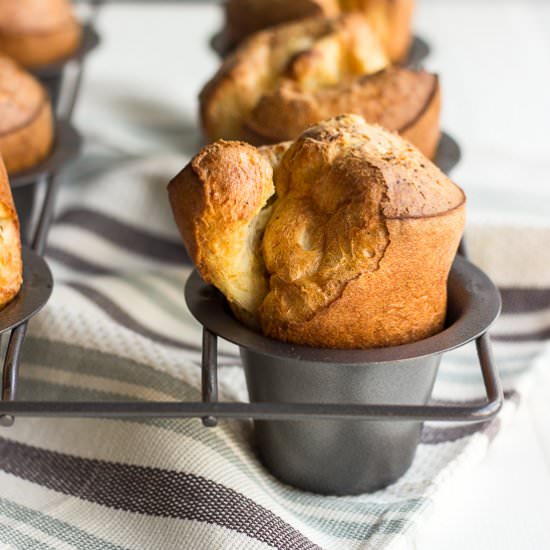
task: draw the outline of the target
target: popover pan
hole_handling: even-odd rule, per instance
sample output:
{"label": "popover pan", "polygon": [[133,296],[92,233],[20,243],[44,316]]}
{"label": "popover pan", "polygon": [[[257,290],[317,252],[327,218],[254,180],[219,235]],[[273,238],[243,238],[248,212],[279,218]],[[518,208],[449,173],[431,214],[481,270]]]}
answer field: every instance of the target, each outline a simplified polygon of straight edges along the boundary
{"label": "popover pan", "polygon": [[[462,346],[484,334],[500,313],[501,302],[498,290],[485,274],[462,257],[456,256],[448,282],[448,306],[446,328],[432,337],[407,345],[363,350],[336,350],[293,345],[270,339],[247,328],[234,318],[223,296],[213,287],[203,282],[195,270],[186,284],[186,299],[190,311],[208,331],[239,346],[251,402],[282,403],[428,405],[442,355],[446,352]],[[255,420],[255,434],[259,455],[266,467],[280,480],[301,489],[323,494],[358,494],[378,490],[394,482],[407,471],[413,460],[420,438],[422,422],[404,419],[399,415],[399,419],[383,418],[376,420],[335,419]]]}
{"label": "popover pan", "polygon": [[65,121],[56,121],[54,145],[48,157],[36,165],[24,171],[9,176],[10,184],[20,224],[22,241],[29,242],[30,233],[38,183],[58,172],[66,163],[74,159],[79,153],[81,146],[81,136],[71,124]]}
{"label": "popover pan", "polygon": [[40,256],[26,247],[22,247],[23,273],[23,282],[20,290],[17,296],[0,310],[0,334],[4,333],[16,327],[29,319],[42,309],[50,297],[53,287],[53,280],[51,272],[45,260]]}

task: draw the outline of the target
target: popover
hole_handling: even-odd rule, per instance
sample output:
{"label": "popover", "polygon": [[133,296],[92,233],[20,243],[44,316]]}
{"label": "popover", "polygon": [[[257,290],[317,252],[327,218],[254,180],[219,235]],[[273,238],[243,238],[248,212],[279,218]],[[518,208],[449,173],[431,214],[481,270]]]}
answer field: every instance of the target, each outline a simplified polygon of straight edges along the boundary
{"label": "popover", "polygon": [[38,81],[8,57],[0,55],[0,151],[9,174],[13,174],[32,167],[46,157],[51,149],[54,137],[52,109],[47,93]]}
{"label": "popover", "polygon": [[367,18],[374,31],[380,39],[388,56],[392,62],[403,61],[407,54],[411,41],[411,22],[414,10],[414,0],[228,0],[225,4],[225,14],[226,18],[225,33],[227,43],[230,48],[234,47],[250,35],[266,28],[283,23],[316,16],[333,17],[341,13],[352,12],[360,12]]}
{"label": "popover", "polygon": [[0,0],[0,52],[8,55],[27,68],[34,68],[55,62],[70,56],[79,46],[81,42],[81,26],[73,14],[71,3],[67,0]]}
{"label": "popover", "polygon": [[343,115],[310,127],[292,142],[258,148],[243,142],[218,141],[205,147],[169,184],[168,191],[175,218],[186,247],[202,278],[216,286],[225,296],[238,319],[270,337],[292,343],[331,348],[363,348],[399,345],[429,337],[443,328],[446,312],[446,283],[465,223],[465,194],[408,141],[355,115]]}

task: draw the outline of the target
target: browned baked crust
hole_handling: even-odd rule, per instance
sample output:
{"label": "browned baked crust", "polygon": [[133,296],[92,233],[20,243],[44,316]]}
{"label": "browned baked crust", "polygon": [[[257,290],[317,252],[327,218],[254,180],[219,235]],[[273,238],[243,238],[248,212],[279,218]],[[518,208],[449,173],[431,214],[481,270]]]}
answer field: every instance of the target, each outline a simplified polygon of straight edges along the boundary
{"label": "browned baked crust", "polygon": [[[272,165],[256,148],[241,142],[226,142],[221,140],[204,148],[169,185],[169,196],[175,218],[189,253],[204,279],[212,283],[227,296],[231,296],[231,304],[248,325],[257,326],[256,313],[268,288],[260,248],[262,211],[274,190]],[[225,228],[223,232],[216,231],[219,224]]]}
{"label": "browned baked crust", "polygon": [[204,131],[208,139],[239,139],[258,145],[293,139],[313,123],[345,113],[359,114],[369,121],[401,133],[431,159],[435,154],[439,139],[440,91],[437,76],[424,71],[390,66],[374,74],[367,74],[377,66],[384,66],[387,62],[365,19],[361,15],[351,14],[335,19],[310,19],[256,34],[228,57],[216,75],[205,87],[200,97],[201,113]]}
{"label": "browned baked crust", "polygon": [[0,0],[0,52],[8,55],[26,67],[32,68],[51,63],[68,57],[77,49],[81,41],[81,26],[75,18],[68,0]]}
{"label": "browned baked crust", "polygon": [[411,22],[414,9],[414,0],[228,0],[225,5],[226,20],[225,35],[229,47],[233,48],[251,34],[276,25],[309,17],[333,17],[344,12],[360,12],[366,16],[382,42],[391,61],[396,62],[405,59],[411,40]]}
{"label": "browned baked crust", "polygon": [[22,282],[22,267],[21,248],[18,217],[14,206],[7,174],[1,158],[0,159],[0,309],[4,306],[16,296],[20,289]]}
{"label": "browned baked crust", "polygon": [[287,82],[291,82],[305,94],[312,93],[319,89],[337,85],[350,79],[378,71],[388,65],[388,60],[365,18],[358,14],[348,14],[334,19],[315,18],[280,26],[270,30],[255,34],[226,59],[212,80],[205,86],[200,95],[201,120],[206,137],[212,141],[218,139],[245,139],[249,136],[244,124],[265,93]]}
{"label": "browned baked crust", "polygon": [[414,144],[428,157],[434,157],[440,135],[439,126],[440,94],[437,76],[424,71],[395,67],[390,67],[376,74],[361,77],[337,86],[323,87],[317,90],[305,90],[290,80],[283,81],[276,87],[264,94],[246,121],[247,141],[257,144],[270,143],[293,139],[310,126],[319,121],[345,113],[351,113],[363,116],[367,122],[378,124],[390,130],[398,132]]}
{"label": "browned baked crust", "polygon": [[53,141],[53,118],[50,103],[46,92],[39,82],[10,59],[0,55],[0,151],[9,174],[13,174],[31,167],[45,158],[50,151]]}
{"label": "browned baked crust", "polygon": [[396,345],[422,339],[442,329],[446,311],[446,280],[464,227],[465,199],[463,192],[408,142],[378,126],[368,125],[360,116],[348,115],[317,124],[293,142],[257,149],[245,143],[220,142],[207,146],[169,185],[170,200],[183,240],[202,277],[216,285],[226,296],[238,318],[251,326],[259,326],[266,335],[285,341],[319,347],[360,348]]}

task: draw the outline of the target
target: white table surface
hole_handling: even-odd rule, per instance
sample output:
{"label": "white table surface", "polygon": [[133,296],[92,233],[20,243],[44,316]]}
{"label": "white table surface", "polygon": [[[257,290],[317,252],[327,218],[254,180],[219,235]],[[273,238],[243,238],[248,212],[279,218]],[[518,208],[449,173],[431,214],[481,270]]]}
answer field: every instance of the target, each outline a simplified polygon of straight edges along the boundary
{"label": "white table surface", "polygon": [[[441,74],[444,100],[443,127],[460,142],[464,159],[452,175],[469,196],[469,218],[476,223],[509,223],[550,226],[550,42],[550,3],[543,0],[419,0],[415,24],[416,32],[431,44],[432,52],[425,65]],[[101,46],[89,61],[75,121],[88,135],[100,137],[120,152],[135,155],[177,151],[193,155],[200,143],[197,131],[197,92],[218,66],[217,56],[208,48],[207,41],[222,21],[218,8],[209,4],[124,3],[103,6],[98,22],[102,38]],[[531,394],[505,431],[500,434],[483,463],[465,480],[448,487],[446,501],[416,533],[412,546],[424,550],[550,549],[550,375],[539,374]]]}

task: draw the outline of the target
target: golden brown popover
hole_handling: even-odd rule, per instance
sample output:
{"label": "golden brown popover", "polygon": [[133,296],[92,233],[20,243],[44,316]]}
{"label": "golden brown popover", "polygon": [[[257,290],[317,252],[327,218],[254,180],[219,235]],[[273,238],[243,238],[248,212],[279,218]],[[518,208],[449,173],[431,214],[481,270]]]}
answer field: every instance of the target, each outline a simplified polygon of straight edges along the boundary
{"label": "golden brown popover", "polygon": [[225,295],[236,316],[248,326],[261,329],[265,335],[287,342],[319,347],[342,348],[365,348],[398,345],[425,338],[441,330],[445,319],[447,277],[463,231],[465,219],[465,194],[410,143],[378,126],[368,124],[358,115],[344,115],[318,124],[305,131],[296,141],[260,148],[241,142],[218,141],[205,147],[167,187],[174,215],[187,250],[203,279],[215,285]]}
{"label": "golden brown popover", "polygon": [[255,34],[226,59],[214,77],[203,89],[200,96],[201,115],[204,132],[208,139],[241,139],[246,137],[246,121],[264,94],[289,80],[306,93],[338,85],[354,77],[376,72],[388,65],[388,61],[379,43],[362,15],[350,14],[332,19],[314,18],[284,25]]}
{"label": "golden brown popover", "polygon": [[359,14],[348,14],[334,19],[314,18],[284,25],[255,34],[226,59],[214,77],[204,88],[200,96],[201,117],[204,132],[208,140],[224,139],[241,140],[257,145],[268,144],[295,138],[309,126],[319,121],[345,113],[359,114],[369,121],[401,133],[429,157],[433,159],[439,139],[440,92],[437,76],[424,71],[397,67],[387,67],[388,61],[365,19]]}
{"label": "golden brown popover", "polygon": [[20,289],[22,282],[22,265],[19,223],[17,215],[12,198],[10,186],[4,164],[0,156],[0,308],[2,308],[16,296]]}
{"label": "golden brown popover", "polygon": [[402,61],[406,56],[411,40],[411,22],[414,9],[414,0],[228,0],[225,5],[226,22],[225,33],[229,47],[234,47],[244,39],[255,32],[282,23],[315,16],[332,17],[345,12],[360,12],[366,16],[383,45],[388,56],[392,62]]}
{"label": "golden brown popover", "polygon": [[45,158],[51,150],[53,139],[53,117],[50,103],[47,93],[39,82],[31,75],[21,68],[10,58],[0,55],[0,153],[4,160],[8,173],[13,174],[31,167]]}
{"label": "golden brown popover", "polygon": [[81,27],[74,16],[70,2],[66,0],[0,0],[0,52],[8,55],[25,67],[34,68],[54,62],[70,56],[79,47],[81,40]]}

